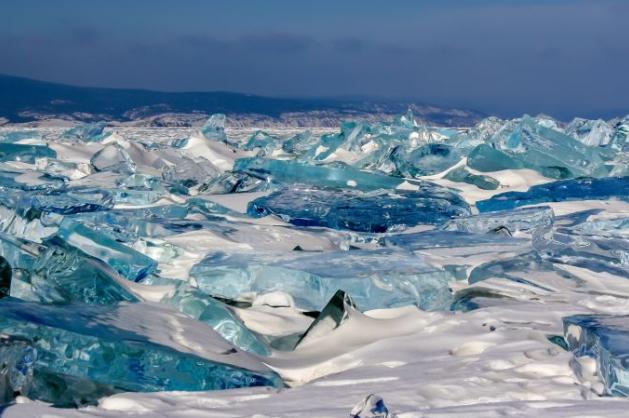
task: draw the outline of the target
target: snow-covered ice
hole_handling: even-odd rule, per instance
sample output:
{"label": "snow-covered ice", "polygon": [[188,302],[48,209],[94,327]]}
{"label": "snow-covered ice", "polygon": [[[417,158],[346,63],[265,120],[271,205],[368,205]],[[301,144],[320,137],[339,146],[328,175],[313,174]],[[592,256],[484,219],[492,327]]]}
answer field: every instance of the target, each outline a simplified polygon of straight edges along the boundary
{"label": "snow-covered ice", "polygon": [[[229,365],[284,380],[284,387],[263,386],[211,391],[120,392],[65,410],[19,394],[1,414],[7,417],[336,417],[387,409],[389,417],[626,417],[629,399],[610,396],[595,353],[584,349],[583,331],[564,329],[564,319],[576,315],[629,316],[629,179],[626,165],[629,139],[623,137],[628,118],[606,122],[577,120],[566,126],[528,117],[511,121],[488,120],[471,129],[447,130],[418,125],[407,115],[390,124],[346,123],[339,132],[301,135],[293,131],[224,130],[222,117],[215,117],[200,130],[87,126],[72,130],[45,128],[26,134],[16,127],[0,128],[6,153],[0,164],[0,253],[13,271],[5,294],[41,303],[53,301],[72,311],[73,303],[118,303],[124,314],[108,314],[108,324],[147,337],[155,345],[213,360],[225,355]],[[62,273],[71,265],[88,265],[107,284],[106,292],[87,293],[65,285],[71,276]],[[356,303],[345,302],[310,328],[316,316],[339,287]],[[459,168],[497,182],[495,190],[475,178],[448,175]],[[40,260],[61,253],[70,261],[60,267]],[[0,330],[0,353],[14,334],[8,327]],[[343,206],[350,195],[362,204]],[[324,193],[307,193],[318,186]],[[407,205],[414,198],[422,205]]]}

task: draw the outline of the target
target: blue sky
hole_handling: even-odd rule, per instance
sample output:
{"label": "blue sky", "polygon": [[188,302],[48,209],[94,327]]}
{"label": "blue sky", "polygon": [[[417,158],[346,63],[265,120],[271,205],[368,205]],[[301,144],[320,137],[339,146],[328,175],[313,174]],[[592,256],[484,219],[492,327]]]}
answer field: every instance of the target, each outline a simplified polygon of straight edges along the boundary
{"label": "blue sky", "polygon": [[530,1],[462,0],[314,1],[262,0],[258,1],[144,0],[127,1],[115,0],[1,0],[0,5],[0,73],[82,85],[144,88],[173,91],[196,90],[227,90],[275,96],[376,96],[408,99],[451,106],[466,106],[502,116],[544,112],[565,119],[579,114],[590,117],[629,113],[629,23],[629,0],[562,0]]}

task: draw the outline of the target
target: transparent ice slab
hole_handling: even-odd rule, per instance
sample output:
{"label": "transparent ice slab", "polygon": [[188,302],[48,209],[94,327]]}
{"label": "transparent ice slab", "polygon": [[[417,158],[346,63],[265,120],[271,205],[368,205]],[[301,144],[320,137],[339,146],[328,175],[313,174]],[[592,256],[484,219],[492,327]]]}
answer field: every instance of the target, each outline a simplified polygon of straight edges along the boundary
{"label": "transparent ice slab", "polygon": [[259,198],[249,203],[247,213],[254,217],[273,215],[279,216],[286,221],[299,226],[322,226],[338,229],[345,229],[368,232],[383,232],[393,229],[400,229],[421,224],[439,224],[457,216],[468,215],[470,211],[469,207],[462,198],[452,191],[429,183],[422,183],[420,191],[383,191],[363,192],[355,190],[324,189],[299,185],[286,187],[267,196]]}
{"label": "transparent ice slab", "polygon": [[289,184],[293,183],[306,184],[321,187],[356,189],[366,191],[381,189],[394,189],[402,183],[403,179],[359,170],[346,164],[322,165],[313,165],[283,160],[271,160],[259,158],[238,159],[234,166],[234,171],[241,172],[269,181]]}
{"label": "transparent ice slab", "polygon": [[601,200],[616,199],[629,201],[629,177],[606,177],[604,178],[583,178],[553,182],[534,186],[525,192],[508,192],[500,194],[486,200],[478,201],[476,205],[480,212],[507,210],[526,205],[530,205],[547,202],[553,202],[583,200]]}
{"label": "transparent ice slab", "polygon": [[[11,356],[3,356],[8,363],[3,372],[14,376],[9,380],[15,391],[31,398],[67,406],[94,402],[108,392],[123,391],[147,392],[169,390],[197,391],[259,386],[282,387],[282,382],[278,376],[253,357],[233,347],[211,329],[181,315],[152,304],[133,304],[114,306],[79,305],[45,305],[4,298],[0,303],[0,331],[4,337],[1,349],[4,353],[11,349]],[[76,394],[72,393],[78,381],[82,390]],[[186,344],[178,342],[177,334]],[[93,391],[84,391],[92,386]]]}
{"label": "transparent ice slab", "polygon": [[321,311],[337,290],[342,290],[349,294],[360,310],[364,310],[407,305],[415,305],[426,310],[439,310],[451,304],[451,294],[447,283],[454,278],[446,271],[427,263],[422,257],[406,251],[389,249],[357,250],[329,252],[253,253],[229,254],[221,252],[212,253],[192,268],[190,274],[200,289],[210,295],[233,300],[246,300],[249,295],[280,291],[291,295],[300,309]]}
{"label": "transparent ice slab", "polygon": [[586,356],[592,357],[596,360],[597,368],[597,373],[604,385],[606,393],[610,395],[628,397],[629,393],[629,367],[628,363],[629,355],[629,316],[623,315],[616,316],[608,315],[585,314],[564,317],[564,336],[569,348],[577,357]]}

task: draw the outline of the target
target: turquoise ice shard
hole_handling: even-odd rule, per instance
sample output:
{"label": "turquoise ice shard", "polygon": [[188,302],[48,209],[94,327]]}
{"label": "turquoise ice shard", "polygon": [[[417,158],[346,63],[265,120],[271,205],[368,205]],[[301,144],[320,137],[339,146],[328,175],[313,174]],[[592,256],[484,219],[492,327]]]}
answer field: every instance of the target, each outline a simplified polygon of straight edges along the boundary
{"label": "turquoise ice shard", "polygon": [[395,163],[398,173],[406,177],[417,177],[436,174],[442,172],[458,163],[461,157],[457,149],[445,144],[437,143],[430,143],[421,146],[409,152],[405,151],[405,147],[401,146],[396,147],[392,153],[390,158]]}
{"label": "turquoise ice shard", "polygon": [[200,290],[210,295],[226,299],[240,300],[248,294],[262,294],[279,291],[290,294],[299,309],[321,311],[337,290],[343,290],[350,296],[359,309],[364,310],[407,305],[415,305],[425,310],[440,310],[451,303],[451,293],[447,285],[453,278],[449,273],[428,263],[420,256],[403,250],[387,249],[372,250],[355,250],[330,252],[252,253],[230,254],[220,252],[212,253],[191,269],[190,275],[196,282]]}
{"label": "turquoise ice shard", "polygon": [[263,131],[259,130],[249,137],[248,141],[244,144],[243,149],[250,150],[259,149],[261,154],[258,155],[263,155],[270,154],[274,149],[278,148],[281,142],[279,138],[274,137]]}
{"label": "turquoise ice shard", "polygon": [[18,161],[31,164],[35,163],[35,160],[39,158],[56,158],[57,156],[56,152],[47,146],[43,145],[36,145],[12,143],[6,143],[0,142],[0,162],[11,161]]}
{"label": "turquoise ice shard", "polygon": [[464,232],[475,233],[484,233],[499,232],[503,230],[509,235],[514,235],[519,236],[523,235],[538,236],[549,233],[553,226],[554,220],[554,212],[549,206],[539,206],[530,208],[518,209],[509,211],[487,212],[478,215],[466,216],[455,218],[447,223],[442,229]]}
{"label": "turquoise ice shard", "polygon": [[62,221],[56,234],[60,238],[72,246],[76,247],[86,254],[99,259],[108,265],[119,274],[129,280],[134,281],[139,281],[146,276],[152,273],[157,268],[157,263],[152,259],[98,231],[93,230],[78,222],[67,218]]}
{"label": "turquoise ice shard", "polygon": [[333,296],[307,330],[297,342],[295,347],[309,344],[312,341],[324,336],[340,326],[344,321],[348,319],[350,310],[356,308],[350,296],[342,290],[338,290]]}
{"label": "turquoise ice shard", "polygon": [[605,178],[583,178],[559,181],[534,186],[525,192],[509,192],[496,195],[486,200],[478,201],[476,205],[480,212],[507,210],[522,206],[548,202],[555,202],[581,200],[605,200],[614,198],[620,200],[629,201],[629,177],[607,177]]}
{"label": "turquoise ice shard", "polygon": [[569,348],[577,357],[588,356],[595,359],[597,366],[597,373],[603,384],[607,395],[621,396],[625,397],[629,396],[629,365],[627,361],[629,354],[629,316],[625,315],[616,316],[595,314],[590,315],[585,314],[569,316],[563,319],[564,329],[564,336]]}
{"label": "turquoise ice shard", "polygon": [[109,171],[122,174],[133,174],[136,170],[136,165],[125,149],[117,144],[109,144],[94,154],[90,160],[91,165],[98,171]]}
{"label": "turquoise ice shard", "polygon": [[245,173],[263,180],[286,184],[296,183],[307,184],[320,187],[343,188],[362,190],[367,191],[371,190],[396,188],[402,183],[403,179],[360,170],[348,165],[341,163],[330,165],[312,165],[293,161],[264,159],[260,158],[248,158],[236,160],[233,171]]}
{"label": "turquoise ice shard", "polygon": [[24,210],[33,209],[38,211],[55,213],[65,215],[85,212],[89,212],[107,210],[113,208],[114,204],[112,194],[105,190],[85,188],[75,189],[69,189],[61,188],[52,190],[40,191],[30,191],[13,195],[15,198],[14,206]]}
{"label": "turquoise ice shard", "polygon": [[434,230],[421,232],[386,235],[380,239],[380,244],[390,247],[400,247],[411,251],[437,249],[470,247],[475,248],[480,251],[481,247],[498,247],[512,251],[515,251],[521,248],[528,248],[528,246],[522,246],[527,242],[525,240],[512,238],[503,234],[480,234],[464,232],[460,232],[455,229],[447,228],[449,230]]}
{"label": "turquoise ice shard", "polygon": [[224,142],[228,140],[225,132],[225,128],[226,116],[223,114],[213,114],[204,124],[201,128],[202,134],[208,139]]}
{"label": "turquoise ice shard", "polygon": [[516,169],[523,168],[524,164],[501,151],[486,144],[480,144],[471,151],[467,158],[467,165],[471,168],[483,172],[487,172],[511,169]]}
{"label": "turquoise ice shard", "polygon": [[107,122],[101,121],[93,123],[87,123],[79,125],[68,130],[63,134],[64,137],[70,139],[77,139],[88,142],[97,142],[103,139],[109,135],[106,133],[104,131]]}
{"label": "turquoise ice shard", "polygon": [[[168,390],[200,391],[258,386],[282,387],[282,382],[278,376],[252,356],[238,350],[209,328],[158,305],[137,303],[112,306],[82,305],[45,305],[4,298],[0,303],[0,332],[4,335],[3,350],[13,349],[13,355],[8,358],[7,372],[21,374],[24,379],[13,379],[21,384],[15,388],[21,394],[31,398],[66,406],[94,402],[105,394],[118,391],[150,392]],[[72,393],[78,386],[80,393]]]}
{"label": "turquoise ice shard", "polygon": [[286,187],[267,196],[259,198],[249,203],[247,212],[250,216],[259,217],[270,215],[277,215],[286,221],[299,226],[323,226],[331,228],[370,232],[383,232],[393,229],[400,229],[421,224],[439,224],[453,217],[470,214],[470,208],[461,197],[448,189],[428,183],[420,183],[418,191],[408,191],[404,190],[390,191],[379,190],[370,192],[354,190],[325,189],[300,185]]}
{"label": "turquoise ice shard", "polygon": [[13,143],[21,142],[27,140],[37,140],[37,141],[41,140],[41,136],[38,131],[30,130],[26,130],[22,131],[5,132],[0,133],[0,142]]}
{"label": "turquoise ice shard", "polygon": [[21,299],[52,303],[70,303],[113,304],[123,301],[137,301],[136,297],[123,285],[124,279],[99,260],[91,257],[54,236],[39,244],[0,234],[0,254],[12,268],[10,295]]}
{"label": "turquoise ice shard", "polygon": [[498,188],[500,184],[497,180],[489,176],[481,175],[474,174],[470,172],[463,167],[459,167],[452,170],[447,173],[443,178],[456,182],[461,182],[474,185],[481,189],[486,190],[494,190]]}
{"label": "turquoise ice shard", "polygon": [[532,251],[526,254],[521,254],[516,257],[488,262],[474,268],[469,275],[468,282],[471,284],[490,279],[504,279],[538,288],[547,291],[553,291],[553,284],[548,278],[543,276],[555,275],[564,279],[574,279],[574,277],[568,273],[554,267],[553,263],[545,260],[535,251]]}
{"label": "turquoise ice shard", "polygon": [[582,143],[588,146],[607,146],[611,141],[614,134],[614,129],[606,122],[600,119],[596,120],[588,120],[580,118],[575,118],[565,129],[566,134],[573,137]]}
{"label": "turquoise ice shard", "polygon": [[223,194],[249,192],[260,191],[265,191],[273,187],[265,180],[248,174],[243,172],[230,172],[223,173],[223,174],[203,184],[199,189],[199,191],[212,194]]}
{"label": "turquoise ice shard", "polygon": [[311,131],[306,130],[297,134],[290,138],[284,141],[281,146],[283,151],[292,154],[300,155],[310,149],[316,144],[319,139],[316,135],[313,135]]}
{"label": "turquoise ice shard", "polygon": [[582,176],[603,177],[608,175],[608,170],[605,166],[598,150],[588,146],[546,124],[545,120],[535,119],[525,115],[520,121],[513,121],[508,123],[491,138],[491,143],[497,148],[521,162],[524,166],[538,171],[548,177],[561,179]]}
{"label": "turquoise ice shard", "polygon": [[261,356],[270,356],[270,350],[264,342],[252,331],[245,327],[241,320],[237,317],[227,305],[184,283],[183,283],[177,286],[173,294],[165,296],[161,302],[174,307],[187,316],[208,325],[233,345],[244,351]]}

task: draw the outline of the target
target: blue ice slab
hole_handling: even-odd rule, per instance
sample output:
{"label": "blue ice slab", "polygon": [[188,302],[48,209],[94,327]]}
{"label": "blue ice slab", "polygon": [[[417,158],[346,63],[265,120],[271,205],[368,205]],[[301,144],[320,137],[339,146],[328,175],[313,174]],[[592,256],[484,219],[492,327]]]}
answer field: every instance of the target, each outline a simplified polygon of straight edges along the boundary
{"label": "blue ice slab", "polygon": [[483,172],[488,172],[512,169],[519,169],[524,167],[524,164],[505,153],[486,144],[480,144],[473,149],[468,156],[467,161],[467,165],[471,168]]}
{"label": "blue ice slab", "polygon": [[[282,383],[279,377],[257,360],[233,347],[210,329],[171,311],[148,304],[127,304],[114,307],[76,304],[61,306],[23,302],[13,299],[2,299],[0,303],[0,332],[4,335],[3,349],[13,348],[13,355],[5,359],[8,363],[4,370],[21,378],[13,378],[14,389],[31,398],[67,406],[94,402],[103,395],[103,387],[111,392],[120,391],[151,392],[156,391],[199,391],[257,386],[281,387]],[[172,334],[179,334],[190,344],[180,345]],[[76,390],[76,382],[81,383],[82,393]]]}
{"label": "blue ice slab", "polygon": [[550,126],[546,119],[534,118],[525,115],[522,119],[508,122],[489,140],[494,146],[520,162],[527,168],[536,170],[548,177],[561,179],[584,176],[601,177],[609,175],[609,171],[605,165],[599,150],[588,146]]}
{"label": "blue ice slab", "polygon": [[203,184],[199,189],[201,192],[213,194],[227,194],[232,193],[255,192],[266,191],[274,187],[265,179],[259,178],[244,172],[232,172],[230,171],[222,174],[219,176]]}
{"label": "blue ice slab", "polygon": [[196,282],[201,290],[213,296],[239,301],[250,292],[261,294],[280,290],[291,295],[300,309],[320,311],[339,288],[350,295],[358,307],[363,310],[409,305],[415,305],[426,310],[436,310],[447,309],[452,300],[448,284],[453,278],[449,273],[424,261],[422,257],[406,251],[390,249],[358,250],[317,253],[301,252],[283,253],[253,253],[230,254],[220,252],[212,253],[191,269],[190,275]]}
{"label": "blue ice slab", "polygon": [[443,178],[456,182],[461,182],[474,185],[483,190],[493,190],[497,189],[500,185],[499,181],[489,176],[483,175],[477,175],[470,172],[463,167],[460,167],[455,169],[448,172]]}
{"label": "blue ice slab", "polygon": [[50,237],[39,244],[16,238],[0,233],[0,255],[8,262],[14,273],[11,282],[10,295],[21,299],[51,303],[62,303],[114,304],[123,301],[138,301],[122,284],[123,279],[102,262],[69,245],[58,237]]}
{"label": "blue ice slab", "polygon": [[544,254],[545,258],[555,263],[581,267],[596,272],[604,272],[616,275],[620,277],[629,277],[629,241],[626,236],[621,235],[603,234],[582,232],[577,229],[573,230],[562,228],[553,234],[553,239],[545,249]]}
{"label": "blue ice slab", "polygon": [[583,178],[553,182],[534,186],[525,192],[509,192],[496,195],[486,200],[478,201],[476,205],[480,212],[484,212],[513,209],[520,206],[538,204],[537,203],[583,200],[602,200],[615,199],[629,201],[629,177],[607,177],[598,179],[590,178]]}
{"label": "blue ice slab", "polygon": [[44,212],[51,212],[65,215],[85,212],[89,212],[107,210],[113,208],[114,203],[112,194],[105,190],[91,189],[66,189],[61,189],[16,193],[11,196],[12,204],[8,202],[8,197],[0,198],[3,202],[7,202],[7,205],[15,208],[28,209],[33,209]]}
{"label": "blue ice slab", "polygon": [[520,254],[516,257],[487,262],[476,267],[471,271],[468,280],[469,284],[473,284],[482,281],[490,279],[503,279],[530,286],[547,291],[553,291],[552,284],[548,285],[546,284],[542,273],[551,273],[562,278],[579,282],[573,275],[560,269],[556,269],[552,263],[542,258],[539,253],[534,251],[524,254]]}
{"label": "blue ice slab", "polygon": [[470,208],[461,197],[448,189],[428,183],[421,183],[419,191],[383,191],[363,192],[355,190],[323,189],[298,185],[286,187],[267,196],[259,198],[249,203],[247,212],[250,216],[259,217],[270,215],[277,215],[286,221],[299,226],[322,226],[338,229],[345,229],[368,232],[382,232],[393,229],[400,229],[421,224],[439,224],[457,216],[470,214]]}
{"label": "blue ice slab", "polygon": [[91,165],[98,171],[109,171],[122,174],[133,174],[136,170],[136,164],[124,148],[117,144],[110,144],[95,153],[90,160]]}
{"label": "blue ice slab", "polygon": [[109,135],[109,133],[105,133],[104,130],[106,126],[106,122],[102,121],[97,122],[81,124],[66,131],[63,135],[64,138],[73,139],[77,139],[88,142],[98,142],[100,141]]}
{"label": "blue ice slab", "polygon": [[272,136],[264,131],[259,130],[249,137],[248,141],[244,144],[243,149],[246,150],[252,150],[259,149],[262,155],[270,154],[274,149],[278,149],[280,146],[281,140],[278,138]]}
{"label": "blue ice slab", "polygon": [[245,327],[241,320],[237,317],[227,305],[215,299],[203,292],[182,282],[176,288],[175,292],[164,297],[161,302],[174,307],[187,316],[208,325],[233,345],[245,351],[261,356],[267,356],[271,354],[270,349],[257,334]]}
{"label": "blue ice slab", "polygon": [[0,133],[0,142],[14,143],[26,140],[30,140],[34,139],[37,140],[41,140],[41,135],[36,131],[23,130],[25,131],[19,130],[21,131],[16,131]]}
{"label": "blue ice slab", "polygon": [[442,229],[481,234],[495,232],[505,229],[509,235],[520,233],[535,235],[546,234],[552,229],[554,222],[554,213],[551,207],[545,206],[526,208],[507,211],[487,212],[477,215],[459,217],[451,220]]}
{"label": "blue ice slab", "polygon": [[53,176],[46,173],[30,172],[31,176],[23,176],[27,173],[16,170],[0,170],[0,191],[11,193],[5,189],[15,189],[24,191],[39,190],[52,190],[64,187],[64,178],[57,176]]}
{"label": "blue ice slab", "polygon": [[411,151],[407,151],[405,146],[398,146],[391,154],[390,158],[395,163],[398,173],[406,177],[416,177],[436,174],[442,172],[458,163],[461,159],[461,155],[457,149],[448,145],[439,143],[430,143],[421,146]]}
{"label": "blue ice slab", "polygon": [[6,143],[0,142],[0,162],[11,161],[18,161],[26,163],[33,164],[37,158],[56,158],[57,156],[56,152],[47,146],[11,143]]}
{"label": "blue ice slab", "polygon": [[564,336],[569,348],[577,357],[586,356],[594,358],[597,364],[597,373],[604,385],[606,394],[627,397],[629,393],[629,316],[625,315],[614,316],[610,315],[583,314],[564,317]]}
{"label": "blue ice slab", "polygon": [[453,230],[435,230],[415,233],[406,233],[389,235],[381,238],[380,243],[386,246],[399,247],[412,251],[445,248],[475,247],[492,246],[497,246],[505,248],[521,248],[526,241],[521,239],[516,239],[500,234],[483,234],[464,232]]}
{"label": "blue ice slab", "polygon": [[319,138],[308,130],[306,130],[297,134],[283,142],[281,147],[283,151],[292,154],[300,155],[310,149],[318,142]]}
{"label": "blue ice slab", "polygon": [[155,261],[133,249],[110,238],[106,235],[97,231],[91,229],[80,223],[66,217],[61,223],[56,235],[72,246],[91,256],[101,260],[122,276],[131,281],[138,281],[150,274],[156,269],[157,265]]}
{"label": "blue ice slab", "polygon": [[341,163],[330,165],[313,165],[301,163],[295,161],[277,160],[271,160],[259,158],[238,159],[234,165],[234,172],[241,172],[269,181],[287,184],[295,183],[312,185],[318,187],[343,188],[367,191],[381,189],[394,189],[402,183],[404,179],[359,170],[351,166]]}
{"label": "blue ice slab", "polygon": [[217,141],[222,142],[227,142],[227,137],[225,132],[225,128],[226,116],[223,114],[213,114],[204,124],[201,128],[202,134],[208,139]]}

